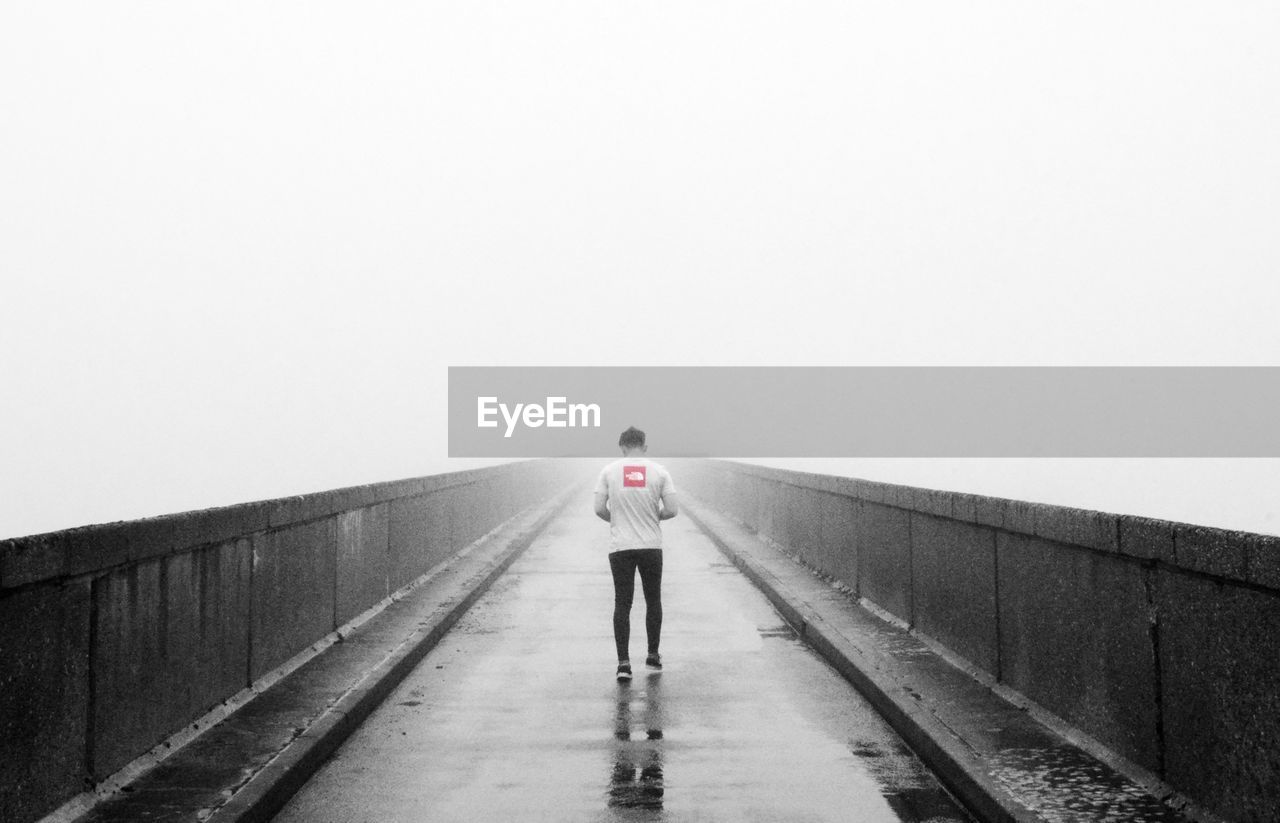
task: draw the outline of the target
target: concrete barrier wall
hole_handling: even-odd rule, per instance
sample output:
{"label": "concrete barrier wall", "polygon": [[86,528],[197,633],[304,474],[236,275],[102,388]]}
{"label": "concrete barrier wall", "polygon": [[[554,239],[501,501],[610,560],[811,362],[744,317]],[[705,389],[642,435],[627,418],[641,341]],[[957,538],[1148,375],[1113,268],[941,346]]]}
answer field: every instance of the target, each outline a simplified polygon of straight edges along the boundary
{"label": "concrete barrier wall", "polygon": [[1280,787],[1280,538],[1120,515],[717,461],[672,461],[677,483],[711,506],[753,528],[989,674],[1227,820],[1278,820]]}
{"label": "concrete barrier wall", "polygon": [[228,698],[528,506],[549,498],[572,478],[572,467],[547,461],[534,461],[128,522],[101,525],[0,542],[0,821],[33,821],[123,767]]}

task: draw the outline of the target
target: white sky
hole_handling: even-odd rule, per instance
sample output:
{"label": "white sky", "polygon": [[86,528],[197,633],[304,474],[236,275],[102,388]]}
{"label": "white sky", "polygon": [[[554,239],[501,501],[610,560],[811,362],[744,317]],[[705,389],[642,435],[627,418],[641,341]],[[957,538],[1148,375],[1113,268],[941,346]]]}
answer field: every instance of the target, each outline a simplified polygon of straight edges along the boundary
{"label": "white sky", "polygon": [[[1280,287],[1280,6],[1273,2],[873,3],[835,2],[27,3],[0,4],[0,537],[459,468],[444,455],[447,365],[1280,364]],[[1067,476],[1050,463],[917,463],[881,464],[899,482],[970,487],[993,483],[1031,497],[1265,529],[1280,488],[1280,461],[1082,466]]]}

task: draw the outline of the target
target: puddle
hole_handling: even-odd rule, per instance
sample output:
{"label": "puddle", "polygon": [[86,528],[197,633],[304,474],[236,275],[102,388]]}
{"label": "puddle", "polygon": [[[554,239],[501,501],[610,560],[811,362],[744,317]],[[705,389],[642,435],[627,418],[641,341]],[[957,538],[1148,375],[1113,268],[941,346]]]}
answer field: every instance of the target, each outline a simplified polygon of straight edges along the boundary
{"label": "puddle", "polygon": [[1011,749],[1001,752],[994,760],[996,764],[993,774],[1019,801],[1038,814],[1048,823],[1176,823],[1183,819],[1152,797],[1142,788],[1085,753],[1069,748]]}

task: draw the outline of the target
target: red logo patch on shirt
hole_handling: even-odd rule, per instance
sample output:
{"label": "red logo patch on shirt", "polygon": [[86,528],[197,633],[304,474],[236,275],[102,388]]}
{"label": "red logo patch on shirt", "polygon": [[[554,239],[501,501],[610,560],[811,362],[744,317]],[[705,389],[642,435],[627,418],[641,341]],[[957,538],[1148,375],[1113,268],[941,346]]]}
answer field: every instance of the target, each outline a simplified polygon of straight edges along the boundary
{"label": "red logo patch on shirt", "polygon": [[641,465],[639,466],[624,466],[623,471],[623,486],[643,488],[646,486],[646,466]]}

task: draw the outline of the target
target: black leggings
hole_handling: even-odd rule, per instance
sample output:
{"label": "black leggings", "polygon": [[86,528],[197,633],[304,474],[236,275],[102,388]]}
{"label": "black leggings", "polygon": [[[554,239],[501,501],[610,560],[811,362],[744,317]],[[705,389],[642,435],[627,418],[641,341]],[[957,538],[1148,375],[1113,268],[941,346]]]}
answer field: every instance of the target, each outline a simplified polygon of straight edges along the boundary
{"label": "black leggings", "polygon": [[618,551],[608,554],[615,588],[615,606],[613,618],[614,633],[619,661],[629,659],[630,612],[633,601],[635,573],[638,568],[646,606],[646,617],[645,622],[649,654],[658,653],[662,620],[661,583],[663,559],[661,549],[650,548]]}

